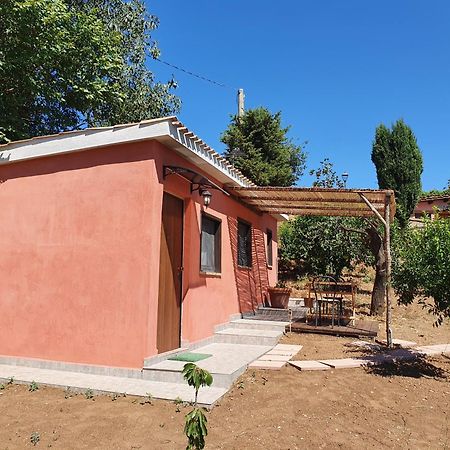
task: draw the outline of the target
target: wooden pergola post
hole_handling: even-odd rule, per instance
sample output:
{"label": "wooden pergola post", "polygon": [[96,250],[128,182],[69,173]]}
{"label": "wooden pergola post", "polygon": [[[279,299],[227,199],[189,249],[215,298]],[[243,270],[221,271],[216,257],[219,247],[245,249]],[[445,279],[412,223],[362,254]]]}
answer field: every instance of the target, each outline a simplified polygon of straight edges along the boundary
{"label": "wooden pergola post", "polygon": [[393,345],[392,340],[391,315],[390,284],[391,286],[391,270],[390,229],[390,213],[391,193],[386,191],[384,205],[384,219],[381,215],[366,197],[361,193],[359,194],[362,199],[383,225],[384,229],[384,249],[386,260],[386,285],[385,290],[386,312],[386,341],[388,348],[392,348]]}
{"label": "wooden pergola post", "polygon": [[391,253],[390,244],[391,240],[390,235],[390,210],[391,194],[387,191],[385,199],[385,222],[384,227],[385,231],[384,236],[384,246],[386,258],[386,290],[385,294],[386,302],[386,340],[388,348],[392,348],[393,344],[392,340],[391,317],[391,301],[390,297],[391,277]]}

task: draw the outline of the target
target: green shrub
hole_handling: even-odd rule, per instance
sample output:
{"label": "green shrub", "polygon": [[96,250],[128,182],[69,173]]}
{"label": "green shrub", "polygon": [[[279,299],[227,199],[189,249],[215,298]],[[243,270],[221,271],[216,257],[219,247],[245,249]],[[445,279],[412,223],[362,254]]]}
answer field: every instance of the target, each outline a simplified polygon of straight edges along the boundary
{"label": "green shrub", "polygon": [[450,318],[450,220],[437,217],[434,221],[424,217],[424,229],[408,229],[396,236],[394,243],[393,274],[392,284],[401,303],[408,304],[416,299],[430,310],[429,311],[437,316],[436,325],[441,325],[445,317]]}

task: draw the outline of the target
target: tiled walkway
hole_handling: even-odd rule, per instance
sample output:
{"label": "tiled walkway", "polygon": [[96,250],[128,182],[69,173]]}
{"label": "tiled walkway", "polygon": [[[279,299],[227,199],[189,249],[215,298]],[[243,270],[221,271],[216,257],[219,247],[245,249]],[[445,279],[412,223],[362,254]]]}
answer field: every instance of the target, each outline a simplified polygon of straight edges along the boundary
{"label": "tiled walkway", "polygon": [[423,346],[411,348],[401,348],[395,349],[389,352],[382,352],[356,358],[352,358],[309,360],[287,361],[293,366],[303,371],[309,371],[324,370],[346,368],[353,368],[370,366],[393,362],[397,362],[403,360],[413,359],[422,356],[430,356],[444,354],[450,354],[450,343],[448,344],[442,344]]}
{"label": "tiled walkway", "polygon": [[[89,389],[96,393],[125,393],[130,395],[143,396],[150,395],[155,398],[173,400],[178,397],[185,402],[191,402],[194,398],[194,389],[186,384],[144,380],[132,378],[89,374],[59,370],[52,370],[21,366],[12,366],[0,364],[0,379],[8,380],[12,377],[15,382],[28,383],[34,381],[39,384],[70,388],[82,392]],[[199,403],[208,406],[212,405],[223,395],[228,391],[224,388],[206,387],[199,390]]]}
{"label": "tiled walkway", "polygon": [[273,370],[278,370],[282,367],[295,355],[304,347],[300,345],[277,344],[273,349],[266,353],[256,360],[249,365],[250,368],[268,369]]}

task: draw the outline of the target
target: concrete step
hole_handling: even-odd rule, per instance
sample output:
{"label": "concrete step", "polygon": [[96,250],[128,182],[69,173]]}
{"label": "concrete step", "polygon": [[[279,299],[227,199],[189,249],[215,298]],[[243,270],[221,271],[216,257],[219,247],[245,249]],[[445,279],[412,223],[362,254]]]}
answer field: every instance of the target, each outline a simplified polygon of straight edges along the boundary
{"label": "concrete step", "polygon": [[304,298],[290,298],[289,301],[288,306],[289,308],[296,307],[303,307],[305,306],[305,302]]}
{"label": "concrete step", "polygon": [[171,356],[189,351],[190,351],[189,348],[185,347],[181,347],[176,349],[161,353],[148,357],[144,359],[144,366],[148,366],[149,365],[158,363],[168,359]]}
{"label": "concrete step", "polygon": [[272,321],[289,321],[290,315],[288,310],[266,307],[259,307],[254,314],[248,314],[243,318],[251,320],[258,320],[263,321],[261,320]]}
{"label": "concrete step", "polygon": [[[230,387],[234,380],[244,372],[249,364],[270,350],[273,346],[232,344],[226,343],[214,343],[199,348],[193,351],[200,353],[211,354],[211,357],[197,362],[198,366],[207,370],[213,375],[213,386],[217,388],[226,388]],[[185,384],[182,374],[183,367],[187,363],[180,361],[166,360],[158,363],[145,366],[143,372],[143,378],[149,380]]]}
{"label": "concrete step", "polygon": [[274,346],[278,342],[279,338],[283,335],[283,331],[275,330],[247,329],[243,329],[230,327],[216,332],[215,335],[215,342],[220,343],[240,344],[251,345]]}
{"label": "concrete step", "polygon": [[253,319],[238,319],[230,322],[226,328],[245,329],[268,330],[276,331],[280,332],[284,332],[286,328],[289,324],[289,322],[281,321],[265,321]]}
{"label": "concrete step", "polygon": [[[185,362],[173,361],[168,360],[164,363],[159,363],[157,367],[144,367],[143,372],[143,379],[146,380],[156,382],[164,382],[172,384],[184,385],[186,382],[183,377],[182,372]],[[215,388],[228,389],[239,376],[244,373],[248,366],[248,364],[240,367],[230,373],[212,373],[213,379],[213,385]]]}

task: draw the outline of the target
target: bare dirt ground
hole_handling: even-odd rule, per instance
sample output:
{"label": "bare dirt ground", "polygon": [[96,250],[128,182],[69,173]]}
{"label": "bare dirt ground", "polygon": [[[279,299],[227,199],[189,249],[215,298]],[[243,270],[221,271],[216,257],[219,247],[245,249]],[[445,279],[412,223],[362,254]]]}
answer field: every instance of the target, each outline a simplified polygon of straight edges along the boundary
{"label": "bare dirt ground", "polygon": [[[248,370],[213,410],[207,413],[209,428],[207,449],[311,449],[315,448],[338,449],[450,449],[450,358],[443,356],[428,359],[371,369],[345,369],[320,372],[301,372],[289,365],[278,371]],[[13,384],[0,391],[0,450],[32,448],[31,433],[38,433],[40,438],[35,448],[74,449],[183,449],[187,443],[183,434],[183,420],[190,407],[155,400],[150,403],[131,397],[96,396],[87,400],[83,394],[69,396],[61,389],[40,387],[36,392],[28,392],[28,387]],[[410,339],[422,344],[450,342],[450,326],[448,322],[440,328],[433,328],[433,319],[417,305],[406,307],[394,307],[394,333],[397,338]],[[345,344],[352,339],[306,334],[285,336],[284,342],[299,343],[305,346],[295,359],[347,357],[352,355]]]}
{"label": "bare dirt ground", "polygon": [[[398,339],[415,342],[419,345],[428,345],[442,343],[450,343],[450,322],[448,321],[438,328],[433,325],[435,320],[433,316],[429,315],[420,305],[416,304],[405,306],[394,304],[392,308],[392,321],[393,335],[394,339]],[[332,337],[324,335],[320,335],[304,333],[288,333],[279,342],[286,344],[299,344],[304,347],[293,359],[298,360],[315,359],[319,358],[324,359],[356,357],[365,353],[355,348],[348,345],[356,339],[349,337]],[[357,317],[369,320],[378,320],[379,324],[379,328],[378,339],[386,339],[385,326],[385,322],[384,318],[365,317],[361,312]],[[358,308],[362,310],[363,306]]]}
{"label": "bare dirt ground", "polygon": [[[417,302],[407,306],[398,304],[394,297],[392,303],[392,320],[393,338],[415,342],[419,345],[428,345],[442,343],[450,343],[450,320],[446,321],[443,325],[438,327],[434,325],[436,318],[431,315]],[[286,344],[300,344],[304,347],[293,359],[299,360],[304,359],[323,359],[356,357],[364,353],[347,345],[353,342],[354,338],[324,336],[324,335],[289,333],[279,341]],[[366,277],[360,276],[358,282],[358,291],[356,303],[356,313],[358,319],[377,320],[379,324],[378,339],[386,339],[386,332],[385,317],[369,317],[371,299],[370,294],[373,283],[373,270],[369,269]],[[304,286],[307,280],[294,283],[288,283],[293,290],[292,296],[303,297],[308,296]]]}

